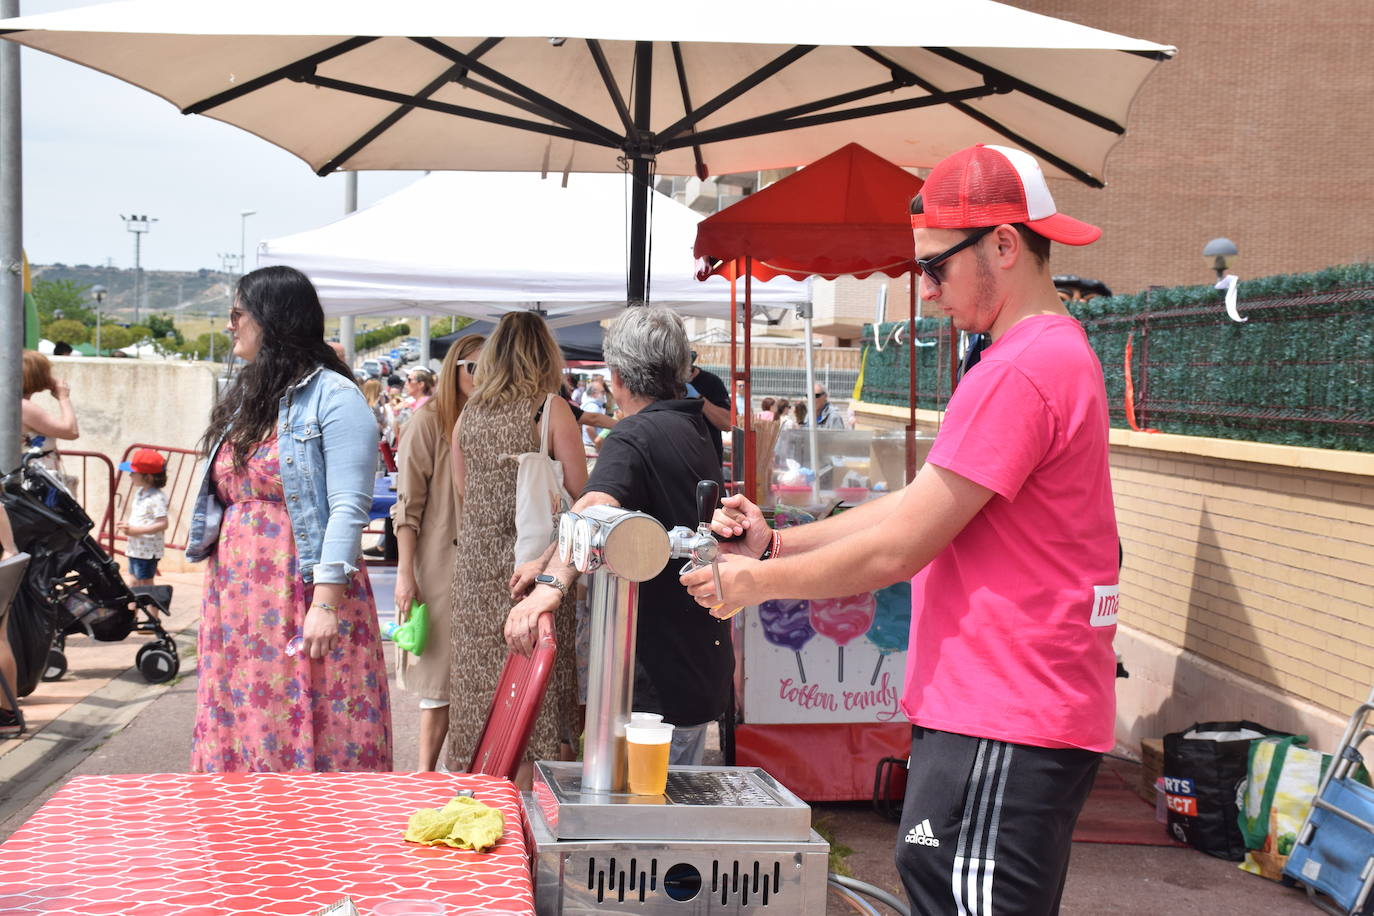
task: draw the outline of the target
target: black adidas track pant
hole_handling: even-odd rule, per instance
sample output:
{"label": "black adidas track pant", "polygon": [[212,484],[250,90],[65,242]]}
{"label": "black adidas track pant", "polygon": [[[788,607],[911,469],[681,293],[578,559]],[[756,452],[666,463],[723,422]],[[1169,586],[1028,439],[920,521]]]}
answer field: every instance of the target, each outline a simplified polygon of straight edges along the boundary
{"label": "black adidas track pant", "polygon": [[1047,916],[1057,913],[1067,872],[1074,825],[1094,781],[1102,755],[1085,750],[1041,748],[930,730],[915,726],[901,828],[896,843],[896,865],[912,904],[912,916]]}

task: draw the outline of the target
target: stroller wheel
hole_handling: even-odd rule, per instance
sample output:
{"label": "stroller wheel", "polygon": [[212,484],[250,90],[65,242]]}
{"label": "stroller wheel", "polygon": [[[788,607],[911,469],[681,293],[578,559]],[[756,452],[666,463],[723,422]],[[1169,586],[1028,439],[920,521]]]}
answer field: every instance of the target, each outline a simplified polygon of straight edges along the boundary
{"label": "stroller wheel", "polygon": [[55,647],[49,649],[44,670],[41,676],[41,681],[48,682],[60,680],[68,670],[68,664],[65,654],[59,649]]}
{"label": "stroller wheel", "polygon": [[146,644],[140,648],[136,656],[136,665],[143,676],[149,683],[157,684],[166,682],[175,677],[179,670],[179,659],[174,645],[169,641],[158,640]]}

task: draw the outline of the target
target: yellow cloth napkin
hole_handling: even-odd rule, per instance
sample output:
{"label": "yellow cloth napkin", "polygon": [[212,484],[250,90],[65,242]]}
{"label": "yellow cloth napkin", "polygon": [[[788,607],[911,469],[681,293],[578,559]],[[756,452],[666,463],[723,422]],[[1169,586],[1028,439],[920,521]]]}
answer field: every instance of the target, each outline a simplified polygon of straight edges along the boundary
{"label": "yellow cloth napkin", "polygon": [[502,835],[504,828],[504,816],[500,810],[490,807],[470,797],[460,796],[454,798],[441,809],[420,809],[410,816],[404,838],[407,841],[433,846],[444,845],[456,848],[484,851],[494,846]]}

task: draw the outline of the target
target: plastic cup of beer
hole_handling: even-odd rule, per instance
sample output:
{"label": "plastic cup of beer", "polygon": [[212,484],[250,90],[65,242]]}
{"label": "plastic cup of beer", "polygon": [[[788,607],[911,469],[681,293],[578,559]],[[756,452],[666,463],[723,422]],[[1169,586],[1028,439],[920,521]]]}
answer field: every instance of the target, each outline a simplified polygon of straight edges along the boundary
{"label": "plastic cup of beer", "polygon": [[661,723],[664,717],[660,714],[648,712],[631,712],[630,725],[648,725]]}
{"label": "plastic cup of beer", "polygon": [[664,723],[629,724],[625,728],[628,763],[628,781],[630,793],[638,795],[662,795],[666,789],[669,754],[673,730],[673,725]]}

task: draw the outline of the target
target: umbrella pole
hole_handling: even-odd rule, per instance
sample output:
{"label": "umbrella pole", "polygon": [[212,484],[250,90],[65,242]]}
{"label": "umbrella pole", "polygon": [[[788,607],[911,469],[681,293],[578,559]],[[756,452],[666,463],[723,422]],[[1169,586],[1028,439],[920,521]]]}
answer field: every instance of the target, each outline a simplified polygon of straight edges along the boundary
{"label": "umbrella pole", "polygon": [[[751,386],[752,356],[752,256],[745,260],[744,341],[744,360],[743,393],[746,418],[752,415]],[[746,498],[757,505],[759,483],[756,472],[755,450],[757,445],[753,432],[752,423],[745,419],[743,423],[744,456],[745,464]],[[736,393],[732,384],[730,395],[733,410],[736,398]]]}
{"label": "umbrella pole", "polygon": [[648,214],[651,189],[650,177],[653,154],[650,150],[640,148],[641,138],[647,135],[651,126],[652,42],[641,41],[635,43],[634,91],[634,123],[636,135],[627,142],[625,153],[631,162],[631,206],[630,261],[627,295],[628,305],[641,305],[648,301],[647,276],[647,251],[649,231]]}
{"label": "umbrella pole", "polygon": [[914,270],[909,275],[908,358],[909,366],[909,416],[907,429],[905,462],[906,482],[910,483],[914,478],[916,470],[916,416],[917,410],[916,395],[917,391],[916,340],[916,312],[918,277]]}

